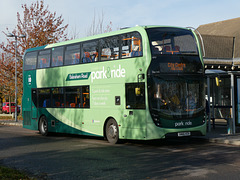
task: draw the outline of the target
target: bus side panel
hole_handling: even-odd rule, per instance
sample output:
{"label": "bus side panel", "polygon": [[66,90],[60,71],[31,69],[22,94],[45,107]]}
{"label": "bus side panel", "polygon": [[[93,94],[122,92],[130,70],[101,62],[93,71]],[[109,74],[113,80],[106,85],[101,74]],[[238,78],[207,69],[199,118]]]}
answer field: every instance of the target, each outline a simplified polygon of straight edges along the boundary
{"label": "bus side panel", "polygon": [[[53,132],[66,133],[84,135],[99,136],[103,136],[99,133],[97,133],[91,129],[91,131],[83,130],[83,127],[84,123],[83,119],[87,119],[87,115],[85,114],[90,114],[90,113],[85,112],[90,110],[86,109],[75,109],[67,108],[63,110],[62,108],[50,108],[44,109],[46,108],[42,108],[40,109],[39,110],[39,114],[45,115],[47,118],[49,130],[49,132]],[[87,121],[92,121],[88,118],[89,120]],[[102,128],[97,128],[100,129]]]}
{"label": "bus side panel", "polygon": [[25,71],[24,74],[23,84],[24,92],[22,99],[22,105],[23,123],[23,127],[28,129],[37,130],[38,130],[38,124],[36,121],[36,117],[37,116],[33,116],[33,112],[34,114],[35,115],[35,111],[33,111],[33,107],[34,109],[35,107],[32,102],[32,88],[36,88],[36,70],[32,70],[34,71]]}
{"label": "bus side panel", "polygon": [[[88,118],[84,120],[83,127],[83,131],[88,131],[90,130],[99,135],[104,135],[104,124],[107,119],[111,118],[115,119],[118,125],[119,131],[119,139],[144,139],[146,136],[146,117],[145,119],[146,110],[136,109],[126,109],[125,83],[120,83],[116,83],[116,79],[108,79],[107,83],[101,84],[95,84],[90,87],[91,92],[90,95],[91,99],[90,102],[91,106],[89,112]],[[84,113],[87,113],[86,109]]]}
{"label": "bus side panel", "polygon": [[142,139],[142,140],[146,139],[147,130],[146,129],[146,110],[130,109],[126,109],[125,111],[124,109],[123,119],[120,131],[120,135],[119,138],[124,139]]}

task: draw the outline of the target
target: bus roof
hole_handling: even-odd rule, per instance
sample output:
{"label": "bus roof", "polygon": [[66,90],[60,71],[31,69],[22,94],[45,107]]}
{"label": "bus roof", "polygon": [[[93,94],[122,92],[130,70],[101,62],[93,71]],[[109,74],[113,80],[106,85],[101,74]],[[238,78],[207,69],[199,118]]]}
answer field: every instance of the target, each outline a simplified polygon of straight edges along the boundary
{"label": "bus roof", "polygon": [[191,29],[181,27],[171,26],[162,26],[156,25],[140,26],[138,25],[134,27],[124,28],[120,30],[110,32],[86,37],[78,39],[71,40],[55,43],[47,45],[31,48],[27,49],[26,52],[35,51],[43,49],[51,48],[60,46],[72,44],[81,42],[86,41],[97,39],[101,38],[108,37],[115,35],[122,34],[130,32],[137,31],[141,33],[141,32],[145,32],[145,29],[151,28],[164,27],[169,27],[182,29],[186,29],[190,30]]}

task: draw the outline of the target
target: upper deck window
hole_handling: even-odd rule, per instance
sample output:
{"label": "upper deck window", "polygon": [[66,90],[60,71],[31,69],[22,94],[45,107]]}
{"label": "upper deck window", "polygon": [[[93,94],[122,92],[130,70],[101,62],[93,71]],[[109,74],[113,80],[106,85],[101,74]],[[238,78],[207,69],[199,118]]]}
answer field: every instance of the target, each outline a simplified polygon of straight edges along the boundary
{"label": "upper deck window", "polygon": [[78,44],[79,45],[75,45],[67,46],[65,52],[65,60],[64,65],[79,64],[80,58],[80,45]]}
{"label": "upper deck window", "polygon": [[45,51],[40,51],[38,57],[38,68],[45,68],[50,67],[50,57],[51,51],[49,50],[43,50]]}
{"label": "upper deck window", "polygon": [[194,36],[193,35],[191,31],[183,29],[173,28],[151,28],[147,30],[152,50],[152,54],[156,55],[167,54],[171,55],[172,54],[196,55],[198,55],[198,51]]}
{"label": "upper deck window", "polygon": [[52,48],[52,67],[61,66],[63,65],[63,53],[64,47],[55,47],[57,48]]}
{"label": "upper deck window", "polygon": [[37,57],[37,52],[29,52],[31,53],[27,53],[25,56],[24,63],[24,70],[31,70],[36,69]]}
{"label": "upper deck window", "polygon": [[142,56],[142,42],[141,35],[139,33],[135,32],[134,33],[130,33],[122,35],[121,36],[121,42],[122,52],[121,57],[124,58],[135,57]]}
{"label": "upper deck window", "polygon": [[96,40],[94,41],[84,42],[82,48],[83,50],[82,63],[88,63],[95,62],[99,61],[98,48],[98,41]]}
{"label": "upper deck window", "polygon": [[105,37],[93,40],[86,41],[57,47],[53,47],[50,49],[45,49],[37,50],[34,52],[30,52],[25,55],[24,70],[28,70],[41,69],[52,67],[59,67],[69,65],[74,65],[88,63],[105,61],[122,59],[139,57],[143,56],[142,38],[140,32],[132,32],[116,35],[109,37]]}
{"label": "upper deck window", "polygon": [[109,38],[102,39],[100,40],[101,50],[101,61],[111,60],[118,59],[119,59],[119,41],[118,36]]}

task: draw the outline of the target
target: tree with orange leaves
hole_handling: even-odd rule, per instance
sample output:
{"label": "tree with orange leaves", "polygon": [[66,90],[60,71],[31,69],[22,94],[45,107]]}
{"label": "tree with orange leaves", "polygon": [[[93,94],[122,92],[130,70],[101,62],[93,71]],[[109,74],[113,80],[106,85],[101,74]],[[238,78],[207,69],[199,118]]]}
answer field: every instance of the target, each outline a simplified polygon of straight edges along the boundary
{"label": "tree with orange leaves", "polygon": [[[22,95],[22,70],[23,60],[22,58],[26,49],[34,47],[42,46],[48,44],[55,43],[61,41],[67,40],[67,34],[65,32],[69,24],[64,25],[64,21],[61,15],[57,17],[56,12],[52,13],[48,10],[48,6],[44,7],[44,1],[42,0],[32,3],[29,7],[26,3],[22,5],[23,13],[23,17],[21,17],[19,11],[17,14],[17,25],[15,29],[11,33],[17,36],[24,34],[27,38],[18,38],[17,50],[17,57],[18,61],[17,66],[18,97]],[[6,96],[12,96],[14,92],[15,62],[15,38],[7,38],[7,42],[5,44],[4,42],[0,43],[0,89],[2,89],[2,94]],[[6,36],[10,30],[7,27],[7,32],[3,32]]]}

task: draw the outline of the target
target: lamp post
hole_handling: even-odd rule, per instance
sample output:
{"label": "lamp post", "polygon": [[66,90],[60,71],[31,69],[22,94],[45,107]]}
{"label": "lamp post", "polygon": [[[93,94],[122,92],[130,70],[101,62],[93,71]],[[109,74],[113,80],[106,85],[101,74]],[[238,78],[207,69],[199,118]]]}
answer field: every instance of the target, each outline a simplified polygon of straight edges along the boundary
{"label": "lamp post", "polygon": [[8,36],[6,37],[14,37],[15,39],[15,120],[17,123],[17,108],[18,110],[17,101],[17,38],[23,38],[27,37],[24,35],[20,35],[18,36],[11,33],[10,33],[6,35]]}

